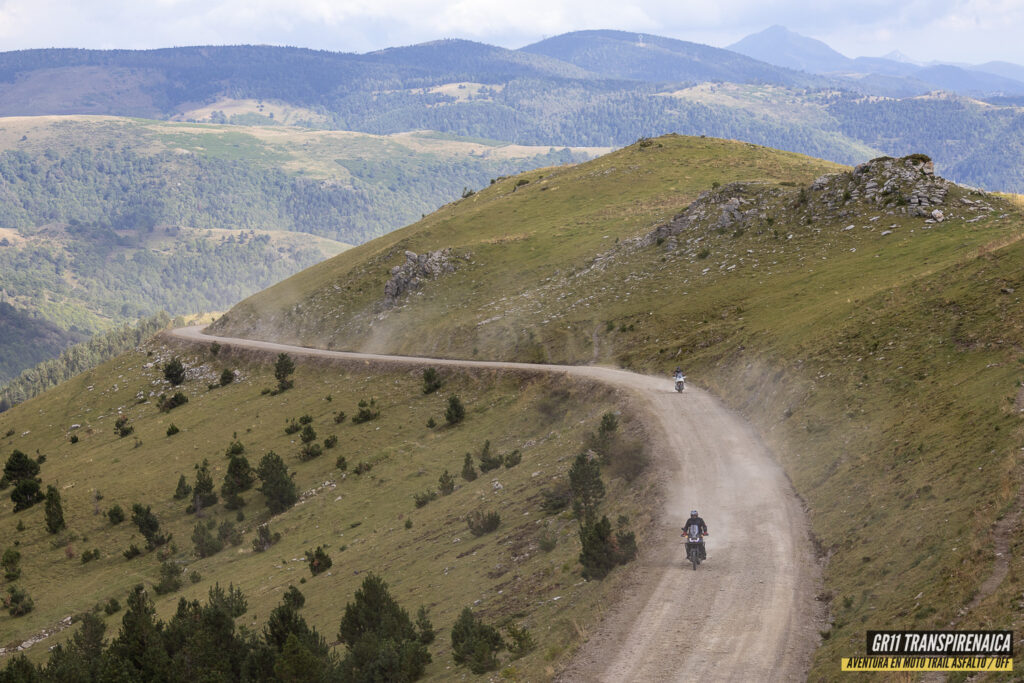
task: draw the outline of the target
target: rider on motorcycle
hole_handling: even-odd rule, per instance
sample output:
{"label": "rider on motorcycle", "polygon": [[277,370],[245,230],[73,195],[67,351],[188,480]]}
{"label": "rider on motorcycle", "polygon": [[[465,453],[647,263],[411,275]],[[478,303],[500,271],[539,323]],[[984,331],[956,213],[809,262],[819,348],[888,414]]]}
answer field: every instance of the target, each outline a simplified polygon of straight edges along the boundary
{"label": "rider on motorcycle", "polygon": [[[701,537],[708,535],[707,525],[699,515],[697,510],[692,510],[687,525],[683,528],[684,532],[688,531],[692,526],[696,525],[699,533]],[[704,543],[700,542],[701,556],[701,560],[706,560],[706,551]]]}
{"label": "rider on motorcycle", "polygon": [[674,372],[674,377],[675,381],[679,381],[685,379],[681,368],[677,366]]}

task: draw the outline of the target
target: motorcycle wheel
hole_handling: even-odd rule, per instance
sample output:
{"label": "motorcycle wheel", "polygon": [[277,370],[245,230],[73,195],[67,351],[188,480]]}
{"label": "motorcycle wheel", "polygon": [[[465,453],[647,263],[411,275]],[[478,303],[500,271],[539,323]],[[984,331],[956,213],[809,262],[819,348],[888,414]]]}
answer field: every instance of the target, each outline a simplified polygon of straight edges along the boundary
{"label": "motorcycle wheel", "polygon": [[692,555],[691,560],[694,572],[695,571],[696,571],[698,564],[699,566],[700,561],[698,557],[696,552],[695,551]]}

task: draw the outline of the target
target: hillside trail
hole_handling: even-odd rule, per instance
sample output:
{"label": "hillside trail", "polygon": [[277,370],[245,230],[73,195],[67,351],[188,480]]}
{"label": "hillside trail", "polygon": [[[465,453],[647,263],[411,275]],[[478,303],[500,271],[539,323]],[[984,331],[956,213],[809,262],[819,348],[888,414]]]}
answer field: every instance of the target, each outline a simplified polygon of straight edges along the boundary
{"label": "hillside trail", "polygon": [[[436,359],[321,350],[246,339],[207,336],[196,326],[169,332],[180,339],[298,355],[358,361],[557,372],[599,381],[627,390],[635,397],[648,421],[655,455],[666,478],[664,508],[624,591],[557,679],[563,681],[665,681],[726,680],[791,681],[804,679],[819,638],[823,606],[814,598],[822,582],[802,507],[783,471],[749,425],[709,394],[690,385],[683,393],[674,392],[672,380],[599,366],[564,366]],[[692,509],[698,509],[709,526],[706,561],[695,572],[686,561],[680,530]]]}

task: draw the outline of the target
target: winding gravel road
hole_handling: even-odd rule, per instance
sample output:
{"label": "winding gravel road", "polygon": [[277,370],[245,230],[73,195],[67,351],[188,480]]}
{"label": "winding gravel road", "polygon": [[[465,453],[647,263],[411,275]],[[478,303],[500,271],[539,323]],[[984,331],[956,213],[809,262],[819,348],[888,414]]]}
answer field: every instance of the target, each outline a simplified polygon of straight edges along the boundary
{"label": "winding gravel road", "polygon": [[[791,681],[804,679],[818,639],[820,607],[815,598],[821,580],[804,513],[784,473],[749,425],[706,392],[691,387],[681,394],[674,392],[669,378],[657,378],[604,367],[582,366],[546,366],[503,362],[461,361],[327,351],[244,339],[207,336],[199,327],[176,328],[169,334],[193,342],[229,344],[233,346],[307,356],[421,365],[543,370],[593,379],[629,390],[641,404],[655,439],[654,448],[669,480],[662,520],[639,559],[628,593],[607,612],[601,625],[587,640],[559,681]],[[708,560],[695,572],[687,563],[679,531],[691,508],[697,508],[709,525]]]}

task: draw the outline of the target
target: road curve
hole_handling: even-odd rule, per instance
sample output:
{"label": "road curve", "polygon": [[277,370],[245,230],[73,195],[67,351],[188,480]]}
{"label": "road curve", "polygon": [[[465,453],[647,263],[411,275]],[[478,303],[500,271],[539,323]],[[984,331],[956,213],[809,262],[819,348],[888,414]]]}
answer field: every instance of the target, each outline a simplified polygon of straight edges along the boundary
{"label": "road curve", "polygon": [[[818,639],[819,606],[815,599],[821,580],[802,507],[785,475],[751,427],[708,393],[692,387],[678,395],[668,380],[605,367],[541,365],[504,362],[445,360],[321,350],[246,339],[207,336],[198,326],[172,330],[169,334],[184,340],[316,357],[420,365],[521,369],[565,373],[604,382],[631,391],[648,417],[655,449],[667,477],[665,510],[639,561],[630,590],[606,614],[602,623],[587,639],[559,680],[595,681],[804,680]],[[686,564],[679,531],[691,508],[698,508],[709,526],[708,560],[695,572]]]}

